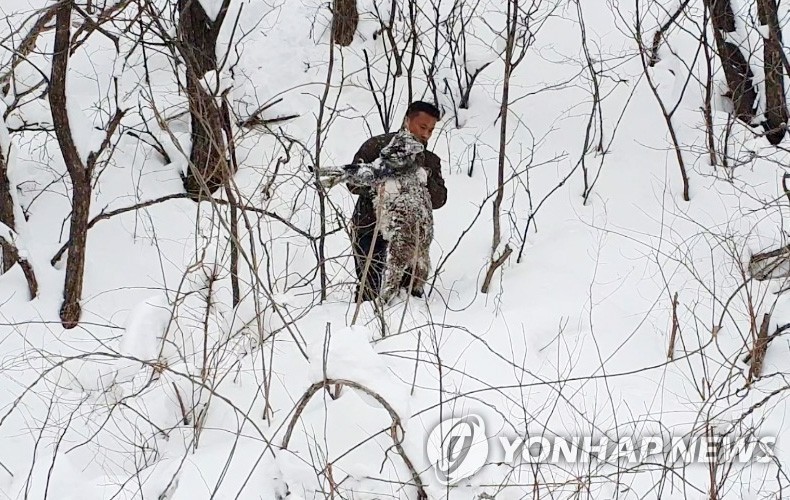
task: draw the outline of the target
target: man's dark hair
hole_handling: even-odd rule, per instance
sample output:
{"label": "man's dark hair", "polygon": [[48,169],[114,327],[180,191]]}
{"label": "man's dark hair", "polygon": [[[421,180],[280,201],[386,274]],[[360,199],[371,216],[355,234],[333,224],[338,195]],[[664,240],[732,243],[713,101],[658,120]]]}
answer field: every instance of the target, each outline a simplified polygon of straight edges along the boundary
{"label": "man's dark hair", "polygon": [[439,109],[434,105],[430,103],[423,101],[413,101],[408,107],[406,112],[406,116],[410,118],[421,112],[425,113],[433,117],[437,120],[441,120],[441,114]]}

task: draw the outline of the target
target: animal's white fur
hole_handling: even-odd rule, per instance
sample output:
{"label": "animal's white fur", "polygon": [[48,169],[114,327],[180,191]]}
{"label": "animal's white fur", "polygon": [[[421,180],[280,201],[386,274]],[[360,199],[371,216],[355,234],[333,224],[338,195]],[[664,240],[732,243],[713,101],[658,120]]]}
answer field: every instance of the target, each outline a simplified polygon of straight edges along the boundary
{"label": "animal's white fur", "polygon": [[424,146],[407,131],[401,131],[393,137],[392,141],[382,149],[381,157],[372,163],[350,165],[336,169],[323,169],[322,173],[328,180],[330,185],[349,180],[358,185],[370,185],[374,191],[374,208],[379,215],[378,220],[379,233],[388,243],[386,266],[382,284],[381,299],[386,303],[399,291],[404,274],[411,269],[413,278],[412,289],[421,293],[431,267],[429,251],[433,235],[433,217],[430,195],[427,187],[428,173],[423,164]]}

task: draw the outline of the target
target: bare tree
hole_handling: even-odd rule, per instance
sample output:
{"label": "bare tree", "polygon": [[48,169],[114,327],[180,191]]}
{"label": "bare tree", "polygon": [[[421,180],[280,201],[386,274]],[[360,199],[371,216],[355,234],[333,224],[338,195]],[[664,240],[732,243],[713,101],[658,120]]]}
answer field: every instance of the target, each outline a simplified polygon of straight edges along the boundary
{"label": "bare tree", "polygon": [[710,11],[715,43],[724,71],[729,90],[729,96],[732,101],[736,117],[749,125],[755,115],[755,108],[757,100],[757,95],[753,80],[753,73],[739,46],[734,43],[728,36],[736,33],[735,16],[730,0],[704,0],[705,7]]}
{"label": "bare tree", "polygon": [[363,50],[366,66],[366,78],[369,90],[377,109],[383,133],[391,131],[393,126],[400,126],[395,120],[395,112],[402,89],[399,84],[405,73],[408,101],[411,102],[414,94],[414,68],[418,50],[418,33],[416,23],[416,7],[409,3],[408,19],[395,0],[390,3],[388,12],[382,12],[378,5],[374,5],[376,19],[381,27],[374,33],[374,39],[381,37],[383,48],[383,58],[386,62],[386,69],[377,73],[384,73],[383,84],[375,75],[379,58],[371,59],[367,50]]}
{"label": "bare tree", "polygon": [[458,94],[457,103],[446,77],[444,81],[444,85],[454,102],[456,127],[461,127],[457,110],[469,108],[470,95],[475,82],[479,76],[495,59],[484,61],[471,61],[470,56],[469,39],[475,35],[471,31],[470,26],[474,19],[479,17],[478,9],[480,1],[476,0],[472,3],[466,0],[455,0],[450,13],[442,24],[444,29],[442,31],[449,53],[449,63],[455,78],[455,86]]}
{"label": "bare tree", "polygon": [[479,15],[477,11],[479,0],[472,5],[464,0],[458,0],[455,4],[445,24],[447,28],[447,38],[450,49],[451,57],[450,62],[453,68],[460,97],[458,105],[459,109],[468,109],[471,91],[475,81],[482,71],[491,64],[493,60],[480,63],[476,66],[472,66],[469,56],[468,37],[473,36],[469,31],[469,25],[474,18]]}
{"label": "bare tree", "polygon": [[713,78],[714,74],[713,63],[714,56],[711,49],[708,36],[708,26],[710,23],[710,13],[708,9],[704,9],[703,18],[703,27],[700,42],[702,44],[705,61],[705,85],[704,104],[702,109],[705,122],[706,134],[706,143],[710,166],[717,166],[719,163],[714,132],[712,100],[713,100]]}
{"label": "bare tree", "polygon": [[92,193],[91,183],[97,162],[101,154],[110,147],[112,137],[125,113],[118,108],[106,128],[106,135],[98,151],[92,151],[84,161],[78,150],[73,136],[68,110],[66,85],[71,48],[71,18],[74,0],[64,0],[57,6],[56,27],[50,83],[49,98],[55,130],[62,156],[72,184],[72,212],[70,220],[70,243],[68,251],[63,299],[60,315],[63,326],[68,329],[73,328],[77,325],[81,314],[81,305],[89,216]]}
{"label": "bare tree", "polygon": [[356,0],[333,0],[332,37],[335,43],[342,46],[347,46],[351,44],[358,25],[359,17]]}
{"label": "bare tree", "polygon": [[[0,223],[11,229],[15,228],[14,210],[13,201],[10,190],[10,186],[7,174],[9,160],[8,155],[9,151],[4,148],[0,148]],[[0,267],[0,273],[7,271],[14,266],[17,261],[11,246],[4,242],[0,242],[2,264]],[[5,127],[5,123],[0,123],[0,126]]]}
{"label": "bare tree", "polygon": [[[373,75],[374,64],[370,59],[368,52],[363,49],[366,67],[366,77],[369,91],[377,109],[383,133],[390,132],[393,125],[396,102],[396,94],[398,77],[391,69],[390,63],[384,77],[384,81],[383,86]],[[387,59],[391,59],[390,51],[386,51]]]}
{"label": "bare tree", "polygon": [[512,248],[507,244],[498,257],[496,253],[501,243],[501,208],[504,197],[505,177],[505,165],[507,158],[507,147],[508,119],[510,99],[510,81],[515,68],[521,63],[533,38],[529,25],[530,19],[537,9],[539,1],[534,1],[528,11],[524,11],[519,0],[508,0],[505,34],[506,45],[503,57],[504,63],[504,71],[502,93],[500,108],[500,130],[496,196],[493,203],[493,231],[491,255],[491,261],[480,292],[487,293],[495,271],[504,264],[512,252]]}
{"label": "bare tree", "polygon": [[326,76],[320,96],[317,96],[319,109],[316,115],[314,144],[311,154],[314,163],[313,174],[313,180],[318,194],[320,233],[312,245],[318,260],[318,270],[321,288],[321,301],[327,300],[329,280],[327,272],[326,241],[329,234],[327,230],[327,215],[332,207],[332,203],[319,180],[319,170],[323,159],[325,143],[332,123],[338,114],[338,103],[343,90],[343,75],[341,71],[339,86],[333,83],[336,61],[334,31],[331,31],[329,40]]}
{"label": "bare tree", "polygon": [[[12,90],[14,71],[21,62],[25,61],[28,55],[32,52],[41,33],[47,30],[47,25],[54,19],[56,10],[54,6],[46,9],[39,17],[14,51],[6,71],[0,77],[0,91],[5,95],[9,95]],[[8,171],[10,159],[10,145],[4,145],[0,151],[0,224],[5,224],[10,230],[15,230],[14,202],[11,193],[11,188],[8,177]],[[7,271],[17,262],[17,253],[10,243],[0,240],[0,256],[2,260],[0,267],[0,273]],[[4,121],[1,117],[0,127],[6,128]],[[6,116],[10,110],[10,109],[6,109]]]}
{"label": "bare tree", "polygon": [[765,83],[766,101],[766,137],[774,145],[779,144],[784,137],[788,119],[788,113],[785,95],[784,79],[782,33],[779,24],[778,8],[776,0],[757,0],[759,22],[768,30],[767,37],[763,37]]}
{"label": "bare tree", "polygon": [[416,0],[407,0],[408,2],[409,23],[411,47],[411,51],[409,63],[406,69],[407,73],[408,93],[408,102],[412,102],[414,99],[414,74],[415,66],[418,55],[420,42],[419,38],[417,22],[417,16],[418,8],[416,4]]}
{"label": "bare tree", "polygon": [[[439,89],[437,79],[437,75],[440,62],[440,51],[441,47],[440,36],[441,14],[441,0],[430,0],[431,8],[431,16],[429,20],[432,24],[431,30],[433,34],[431,41],[431,50],[429,54],[424,51],[420,52],[419,56],[423,61],[423,70],[426,82],[433,98],[434,102],[439,103]],[[425,44],[425,40],[420,40],[421,45]]]}
{"label": "bare tree", "polygon": [[[651,76],[649,68],[650,63],[654,61],[655,50],[649,51],[643,41],[642,34],[641,20],[637,2],[635,37],[641,53],[640,59],[647,82],[655,98],[659,105],[671,139],[680,170],[683,187],[683,197],[684,201],[690,201],[690,191],[689,180],[681,146],[681,143],[672,120],[675,113],[679,108],[686,90],[692,78],[692,71],[688,73],[683,84],[683,89],[671,107],[665,103],[658,89],[658,85]],[[696,49],[695,61],[701,50],[701,46]]]}
{"label": "bare tree", "polygon": [[596,68],[597,61],[591,54],[587,38],[587,30],[582,8],[581,2],[577,1],[576,3],[580,29],[582,50],[585,57],[585,64],[590,76],[591,90],[593,102],[586,129],[584,143],[580,160],[583,172],[584,183],[583,198],[586,205],[596,180],[590,182],[586,158],[587,154],[593,149],[593,143],[597,137],[597,143],[594,148],[596,153],[603,155],[605,149],[603,144],[604,138],[603,115],[600,76],[601,70]]}
{"label": "bare tree", "polygon": [[62,154],[72,185],[72,208],[70,232],[71,245],[68,251],[63,303],[60,312],[61,320],[65,328],[72,328],[76,326],[81,314],[80,300],[82,293],[87,236],[87,228],[91,198],[91,173],[80,156],[72,135],[71,126],[67,110],[66,83],[70,53],[72,0],[65,0],[58,6],[56,14],[56,27],[50,91],[49,96],[56,133]]}
{"label": "bare tree", "polygon": [[179,0],[178,4],[179,14],[177,47],[184,62],[186,71],[186,90],[188,95],[192,129],[191,130],[192,146],[189,159],[189,171],[184,181],[186,191],[196,200],[209,196],[221,186],[226,185],[233,172],[226,153],[226,142],[223,130],[223,114],[215,95],[201,83],[207,73],[219,70],[216,46],[218,36],[230,4],[230,0],[224,0],[215,19],[210,19],[198,0]]}

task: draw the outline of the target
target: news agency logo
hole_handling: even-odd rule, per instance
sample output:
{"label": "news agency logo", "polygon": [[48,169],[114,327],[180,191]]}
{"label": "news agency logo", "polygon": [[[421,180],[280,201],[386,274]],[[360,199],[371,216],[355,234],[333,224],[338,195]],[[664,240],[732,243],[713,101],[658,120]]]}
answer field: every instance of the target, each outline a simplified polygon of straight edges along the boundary
{"label": "news agency logo", "polygon": [[488,458],[489,446],[483,419],[477,415],[472,414],[459,418],[451,418],[443,420],[433,429],[428,438],[426,453],[434,468],[438,481],[444,485],[451,485],[470,477],[480,470]]}
{"label": "news agency logo", "polygon": [[480,415],[470,414],[443,420],[430,433],[427,442],[426,454],[434,468],[438,481],[443,485],[453,485],[472,476],[486,464],[492,446],[495,461],[514,465],[534,463],[571,464],[597,462],[608,464],[637,465],[652,462],[695,464],[714,463],[741,464],[763,464],[775,461],[774,447],[776,436],[762,436],[739,437],[727,434],[716,436],[622,436],[618,439],[610,439],[605,435],[595,438],[588,436],[563,437],[542,435],[509,437],[502,435],[490,438],[486,434],[485,422]]}

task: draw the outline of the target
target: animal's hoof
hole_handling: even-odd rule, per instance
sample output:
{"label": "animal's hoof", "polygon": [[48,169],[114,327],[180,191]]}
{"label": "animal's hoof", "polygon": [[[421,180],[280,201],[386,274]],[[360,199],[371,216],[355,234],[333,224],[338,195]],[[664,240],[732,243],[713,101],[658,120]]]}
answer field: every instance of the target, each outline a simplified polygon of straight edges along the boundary
{"label": "animal's hoof", "polygon": [[419,298],[421,298],[424,296],[424,292],[422,288],[413,288],[411,291],[411,296]]}
{"label": "animal's hoof", "polygon": [[397,295],[396,290],[388,289],[381,293],[379,298],[382,306],[390,306],[394,299]]}
{"label": "animal's hoof", "polygon": [[330,189],[336,185],[339,181],[340,180],[336,177],[323,177],[319,178],[319,180],[320,184],[326,189]]}

